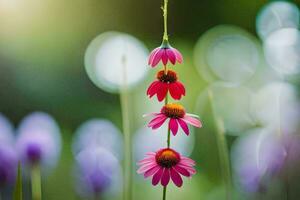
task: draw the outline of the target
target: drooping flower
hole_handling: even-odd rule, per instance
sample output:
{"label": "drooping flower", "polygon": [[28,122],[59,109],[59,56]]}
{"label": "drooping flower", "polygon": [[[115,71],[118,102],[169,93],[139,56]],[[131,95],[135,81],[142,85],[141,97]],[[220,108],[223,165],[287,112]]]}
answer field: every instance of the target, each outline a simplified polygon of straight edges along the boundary
{"label": "drooping flower", "polygon": [[166,41],[164,41],[160,47],[154,49],[151,53],[149,57],[148,64],[152,67],[156,67],[159,63],[161,60],[164,65],[167,65],[168,62],[170,62],[174,65],[177,63],[175,62],[181,63],[183,62],[183,58],[181,53],[176,49],[170,46],[170,44]]}
{"label": "drooping flower", "polygon": [[39,165],[47,168],[52,167],[56,164],[60,154],[61,144],[61,140],[60,131],[56,123],[52,117],[45,113],[36,112],[27,116],[21,123],[18,130],[18,134],[17,141],[16,145],[17,151],[22,162],[30,167],[30,166],[35,165]]}
{"label": "drooping flower", "polygon": [[160,113],[154,113],[150,115],[154,115],[154,118],[149,122],[148,127],[150,127],[153,129],[157,129],[161,127],[167,119],[171,119],[169,121],[169,127],[174,136],[175,135],[176,135],[178,131],[179,125],[185,133],[187,135],[189,135],[189,131],[188,124],[199,128],[203,127],[201,121],[197,119],[199,117],[196,115],[186,113],[184,108],[182,105],[175,103],[171,103],[166,105],[161,109]]}
{"label": "drooping flower", "polygon": [[81,195],[86,196],[101,196],[107,193],[117,194],[120,190],[122,181],[121,180],[121,168],[119,163],[116,157],[111,153],[107,150],[101,147],[94,147],[84,149],[75,156],[76,164],[76,176],[78,180],[78,186],[77,190]]}
{"label": "drooping flower", "polygon": [[176,72],[171,70],[168,70],[166,74],[164,70],[162,70],[157,73],[157,80],[152,83],[149,87],[147,91],[147,95],[151,98],[156,94],[159,101],[163,101],[165,98],[168,92],[169,92],[173,99],[178,100],[180,100],[182,96],[185,96],[185,88],[184,86],[178,79]]}
{"label": "drooping flower", "polygon": [[137,163],[140,167],[136,173],[143,174],[145,178],[152,177],[152,183],[155,187],[159,182],[164,186],[168,186],[170,178],[177,187],[181,187],[183,183],[182,177],[180,176],[190,177],[196,173],[194,167],[196,163],[191,159],[183,156],[174,150],[170,148],[160,149],[157,153],[151,152],[147,153],[147,157],[139,162]]}

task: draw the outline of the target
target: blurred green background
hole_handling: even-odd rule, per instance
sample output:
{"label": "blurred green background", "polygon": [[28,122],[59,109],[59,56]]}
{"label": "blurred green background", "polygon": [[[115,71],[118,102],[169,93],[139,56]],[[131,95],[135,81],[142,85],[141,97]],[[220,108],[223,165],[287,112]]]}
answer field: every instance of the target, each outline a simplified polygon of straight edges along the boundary
{"label": "blurred green background", "polygon": [[[91,118],[105,118],[110,120],[121,129],[121,111],[118,95],[107,93],[94,86],[86,74],[84,67],[84,56],[86,48],[93,38],[106,31],[114,30],[131,34],[145,43],[149,50],[159,45],[161,41],[162,29],[161,0],[45,0],[41,1],[27,0],[0,0],[0,111],[10,119],[16,126],[25,115],[33,111],[43,111],[53,115],[61,127],[64,141],[63,153],[58,167],[52,174],[43,181],[44,196],[46,200],[68,200],[77,199],[73,184],[71,142],[72,135],[77,127],[83,122]],[[182,51],[186,61],[183,66],[176,67],[188,91],[188,96],[182,101],[190,111],[195,110],[197,97],[207,84],[196,71],[193,62],[193,51],[195,43],[205,31],[219,24],[232,24],[245,29],[251,33],[255,34],[255,21],[257,13],[268,0],[170,0],[169,13],[169,31],[172,44]],[[195,130],[197,142],[192,157],[198,161],[198,175],[191,181],[186,181],[185,187],[181,190],[174,189],[174,193],[170,194],[170,199],[205,199],[220,200],[219,196],[215,196],[223,193],[221,174],[216,146],[215,129],[211,119],[207,115],[206,130]],[[148,199],[143,192],[151,191],[156,196],[150,199],[155,199],[161,196],[161,188],[153,188],[149,182],[140,185],[141,180],[137,179],[135,190],[135,199]],[[132,95],[131,106],[135,105],[153,78],[153,72],[140,86],[131,91]],[[147,122],[133,112],[132,116],[132,132]],[[227,137],[229,143],[235,138]],[[213,190],[217,192],[208,197]]]}

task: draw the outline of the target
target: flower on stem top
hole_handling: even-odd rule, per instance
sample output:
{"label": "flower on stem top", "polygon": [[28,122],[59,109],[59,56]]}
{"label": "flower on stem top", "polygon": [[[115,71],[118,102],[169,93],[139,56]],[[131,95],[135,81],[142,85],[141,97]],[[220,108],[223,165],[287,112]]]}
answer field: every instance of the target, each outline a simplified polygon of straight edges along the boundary
{"label": "flower on stem top", "polygon": [[55,120],[49,115],[45,113],[41,112],[35,112],[25,117],[20,124],[18,131],[18,135],[17,139],[16,144],[17,151],[21,161],[29,167],[36,165],[38,165],[46,169],[50,169],[56,165],[60,155],[61,145],[61,139],[60,130]]}
{"label": "flower on stem top", "polygon": [[172,47],[171,46],[167,40],[164,40],[161,46],[157,48],[154,49],[151,53],[149,57],[148,63],[151,67],[155,67],[159,64],[160,60],[166,66],[168,62],[170,62],[174,65],[177,63],[175,62],[181,63],[183,62],[183,58],[181,53],[176,49]]}
{"label": "flower on stem top", "polygon": [[187,136],[188,134],[189,136],[189,129],[187,124],[200,128],[202,127],[202,123],[201,122],[196,115],[186,113],[184,108],[182,105],[175,103],[169,103],[162,107],[161,111],[158,113],[153,113],[154,117],[149,123],[147,127],[151,127],[153,129],[157,129],[163,125],[165,121],[169,118],[169,127],[174,136],[176,135],[178,131],[178,127],[180,126]]}
{"label": "flower on stem top", "polygon": [[162,70],[158,72],[156,76],[157,80],[154,81],[149,87],[147,91],[147,95],[151,98],[155,95],[157,95],[157,97],[160,102],[164,100],[169,92],[173,99],[178,100],[180,100],[182,96],[185,96],[185,88],[183,84],[179,81],[178,82],[178,77],[175,71],[169,70],[166,73],[165,70]]}
{"label": "flower on stem top", "polygon": [[171,178],[176,187],[181,187],[183,183],[182,176],[190,177],[196,173],[194,167],[196,163],[191,159],[183,156],[174,150],[170,148],[166,148],[158,151],[156,153],[152,152],[147,153],[147,157],[139,162],[138,163],[140,167],[137,172],[140,174],[144,174],[145,179],[152,176],[152,183],[155,187],[159,182],[164,186],[168,186]]}

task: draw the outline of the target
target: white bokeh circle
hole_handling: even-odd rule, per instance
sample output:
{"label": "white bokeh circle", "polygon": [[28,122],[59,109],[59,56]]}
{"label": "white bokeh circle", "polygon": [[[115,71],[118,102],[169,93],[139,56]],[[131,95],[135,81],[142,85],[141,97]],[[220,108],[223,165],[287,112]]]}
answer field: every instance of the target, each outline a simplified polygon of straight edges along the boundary
{"label": "white bokeh circle", "polygon": [[137,84],[145,78],[149,70],[147,64],[148,50],[141,41],[130,35],[124,33],[114,32],[106,32],[96,37],[89,45],[85,54],[85,68],[89,77],[96,86],[108,92],[118,92],[125,84],[127,88],[131,88]]}
{"label": "white bokeh circle", "polygon": [[210,83],[216,80],[220,80],[233,83],[241,83],[250,79],[254,74],[261,61],[260,48],[255,38],[251,34],[240,28],[233,26],[221,25],[207,31],[196,44],[194,58],[195,56],[195,63],[201,76]]}
{"label": "white bokeh circle", "polygon": [[264,40],[273,32],[280,29],[285,28],[295,28],[297,29],[299,25],[299,11],[298,7],[294,4],[290,2],[280,1],[275,1],[277,2],[272,2],[263,7],[259,14],[258,15],[256,21],[256,26],[257,32],[261,39]]}
{"label": "white bokeh circle", "polygon": [[299,73],[300,71],[300,31],[295,28],[285,28],[276,31],[269,35],[264,42],[264,48],[265,56],[266,60],[270,67],[271,67],[281,74],[285,75],[285,74],[289,75]]}

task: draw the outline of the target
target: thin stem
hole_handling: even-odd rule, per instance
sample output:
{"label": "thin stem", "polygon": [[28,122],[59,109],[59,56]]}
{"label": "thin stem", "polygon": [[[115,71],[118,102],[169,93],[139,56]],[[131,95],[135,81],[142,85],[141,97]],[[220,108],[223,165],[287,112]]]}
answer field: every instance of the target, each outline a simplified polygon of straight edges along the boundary
{"label": "thin stem", "polygon": [[41,176],[40,169],[39,165],[33,165],[31,169],[31,177],[32,193],[32,200],[40,200],[42,199],[41,186]]}
{"label": "thin stem", "polygon": [[126,200],[132,200],[132,170],[131,172],[132,166],[132,162],[131,145],[130,124],[129,117],[130,119],[129,112],[129,98],[127,85],[126,64],[126,57],[124,56],[122,61],[123,65],[123,82],[122,87],[120,93],[120,100],[122,112],[123,134],[124,132],[124,150],[125,154],[124,167],[124,188],[123,199]]}
{"label": "thin stem", "polygon": [[[167,134],[167,148],[170,148],[171,140],[170,127],[168,127]],[[166,185],[163,189],[163,200],[166,200],[166,195],[167,187]],[[165,98],[165,105],[169,104],[168,103],[168,92]],[[166,70],[168,70],[166,64],[164,67],[165,73],[166,75],[168,71]],[[165,7],[166,5],[167,0],[165,0]]]}
{"label": "thin stem", "polygon": [[164,187],[163,188],[163,200],[166,200],[166,196],[167,188],[166,186]]}
{"label": "thin stem", "polygon": [[226,194],[227,200],[231,200],[232,198],[232,186],[231,173],[229,155],[228,148],[225,135],[225,131],[224,122],[221,117],[216,114],[213,101],[213,94],[209,89],[208,92],[209,98],[211,105],[212,111],[215,123],[217,130],[217,141],[218,149],[220,160],[222,174],[224,185],[225,183],[226,190]]}
{"label": "thin stem", "polygon": [[168,9],[168,0],[164,0],[163,14],[164,20],[164,32],[163,39],[164,41],[168,41],[168,29],[167,25]]}

